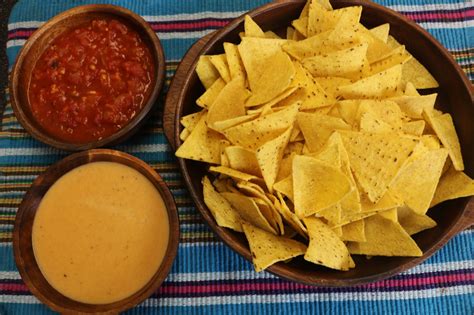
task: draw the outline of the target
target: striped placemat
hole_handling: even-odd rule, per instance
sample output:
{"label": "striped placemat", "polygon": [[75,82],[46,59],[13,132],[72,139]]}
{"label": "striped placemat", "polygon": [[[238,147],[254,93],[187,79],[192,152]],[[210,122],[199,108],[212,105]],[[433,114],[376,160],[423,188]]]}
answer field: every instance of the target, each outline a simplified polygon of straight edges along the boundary
{"label": "striped placemat", "polygon": [[[188,195],[172,152],[164,137],[161,122],[161,112],[157,111],[137,135],[115,148],[132,154],[152,165],[168,183],[177,201],[181,225],[181,245],[171,273],[162,287],[151,297],[135,309],[130,310],[128,314],[220,314],[224,313],[271,314],[474,314],[474,230],[470,229],[458,235],[426,262],[404,273],[384,281],[362,286],[347,288],[315,288],[282,280],[266,272],[255,273],[250,264],[219,241],[204,223]],[[130,0],[108,1],[78,0],[20,0],[15,6],[9,20],[7,53],[11,67],[18,51],[32,32],[48,19],[67,8],[87,3],[108,2],[124,6],[143,16],[152,26],[162,41],[167,59],[165,91],[182,56],[197,39],[223,26],[233,18],[266,2],[262,0],[240,0],[236,1],[214,0],[188,0],[184,1],[162,0]],[[9,103],[1,113],[0,131],[0,314],[50,314],[51,312],[32,295],[22,281],[14,264],[12,248],[12,231],[17,206],[34,178],[51,164],[66,156],[66,153],[47,147],[28,136],[15,119]],[[377,0],[382,4],[401,12],[424,27],[447,47],[470,78],[474,82],[474,3],[470,0]],[[157,106],[162,109],[164,94]]]}

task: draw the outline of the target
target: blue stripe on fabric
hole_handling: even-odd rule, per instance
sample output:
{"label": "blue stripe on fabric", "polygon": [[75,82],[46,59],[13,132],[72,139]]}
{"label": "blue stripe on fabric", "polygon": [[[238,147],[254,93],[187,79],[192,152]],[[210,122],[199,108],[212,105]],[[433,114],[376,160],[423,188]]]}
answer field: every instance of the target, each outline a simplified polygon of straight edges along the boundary
{"label": "blue stripe on fabric", "polygon": [[207,11],[217,12],[242,11],[247,11],[269,2],[265,0],[243,0],[237,1],[215,0],[188,0],[184,1],[168,0],[163,0],[159,1],[153,0],[142,0],[138,1],[122,0],[78,0],[70,1],[52,0],[48,1],[48,5],[45,5],[44,0],[21,0],[15,6],[8,23],[24,21],[29,21],[46,20],[63,11],[76,6],[87,4],[109,3],[125,7],[143,16],[150,16],[182,14],[199,13]]}
{"label": "blue stripe on fabric", "polygon": [[[290,303],[281,303],[278,296],[273,298],[273,303],[260,303],[256,302],[251,304],[240,303],[236,304],[202,305],[198,308],[194,306],[190,307],[177,306],[173,307],[163,305],[159,305],[153,308],[140,306],[125,313],[127,315],[142,315],[146,313],[152,315],[165,314],[178,314],[182,315],[193,314],[219,315],[222,314],[287,314],[286,310],[291,309],[293,314],[348,314],[357,315],[368,314],[379,315],[391,314],[420,315],[420,310],[423,310],[421,314],[472,314],[473,304],[472,300],[467,294],[461,297],[457,296],[443,296],[435,298],[430,298],[414,300],[398,300],[376,301],[349,300],[343,301],[323,301],[315,303],[296,302]],[[56,314],[43,305],[39,304],[32,304],[28,305],[16,303],[12,303],[4,306],[0,306],[0,312],[3,308],[4,314],[8,315],[13,314],[32,314],[45,315]]]}
{"label": "blue stripe on fabric", "polygon": [[[230,272],[240,270],[253,270],[251,264],[220,241],[215,243],[196,243],[180,244],[177,258],[172,268],[172,273],[220,272]],[[473,232],[464,232],[454,238],[450,241],[439,251],[425,262],[425,264],[454,262],[455,261],[474,260],[474,252],[468,249],[474,248],[474,241]],[[16,271],[11,244],[5,245],[5,244],[0,247],[0,257],[6,257],[0,261],[0,270],[9,271]],[[463,247],[466,250],[458,250]]]}

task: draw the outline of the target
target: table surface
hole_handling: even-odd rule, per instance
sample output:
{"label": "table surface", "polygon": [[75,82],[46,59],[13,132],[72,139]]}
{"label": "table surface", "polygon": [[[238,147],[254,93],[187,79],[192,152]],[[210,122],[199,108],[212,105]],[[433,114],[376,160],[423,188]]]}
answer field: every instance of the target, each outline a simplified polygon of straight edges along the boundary
{"label": "table surface", "polygon": [[[386,280],[363,286],[335,289],[310,287],[282,280],[266,272],[256,273],[248,262],[225,246],[205,225],[188,195],[171,150],[162,132],[161,115],[164,92],[157,105],[157,110],[137,135],[115,148],[132,154],[144,160],[157,170],[170,187],[178,204],[181,227],[181,239],[177,258],[169,276],[162,287],[142,304],[127,313],[132,314],[175,314],[269,313],[376,314],[474,314],[474,229],[465,230],[424,263],[406,272]],[[0,0],[0,47],[7,46],[6,53],[10,66],[25,39],[43,22],[67,8],[86,3],[108,2],[125,6],[142,15],[153,27],[162,41],[167,59],[166,72],[166,88],[183,54],[197,39],[229,22],[233,18],[268,1],[262,0],[188,0],[184,1],[166,0],[124,0],[108,1],[86,0],[20,0],[13,9],[8,22],[8,39],[7,43],[7,15],[15,0]],[[34,140],[23,130],[14,117],[10,106],[0,94],[0,120],[0,314],[50,314],[51,312],[30,293],[17,272],[12,255],[11,237],[16,209],[24,194],[35,177],[53,163],[68,154],[51,148]],[[376,0],[415,20],[442,42],[451,52],[470,78],[474,80],[474,3],[470,0]],[[3,92],[8,73],[4,48],[0,52],[0,93]]]}

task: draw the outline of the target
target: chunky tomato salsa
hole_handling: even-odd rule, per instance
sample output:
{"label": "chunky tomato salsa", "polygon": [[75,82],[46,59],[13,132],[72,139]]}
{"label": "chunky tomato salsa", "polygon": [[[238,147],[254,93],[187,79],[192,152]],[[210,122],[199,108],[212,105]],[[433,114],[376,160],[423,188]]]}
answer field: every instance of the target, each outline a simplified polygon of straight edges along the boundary
{"label": "chunky tomato salsa", "polygon": [[33,115],[42,127],[55,138],[74,143],[85,143],[107,137],[123,127],[141,110],[148,95],[155,66],[148,48],[135,31],[117,20],[98,19],[66,32],[55,38],[38,60],[33,70],[29,90],[29,98]]}

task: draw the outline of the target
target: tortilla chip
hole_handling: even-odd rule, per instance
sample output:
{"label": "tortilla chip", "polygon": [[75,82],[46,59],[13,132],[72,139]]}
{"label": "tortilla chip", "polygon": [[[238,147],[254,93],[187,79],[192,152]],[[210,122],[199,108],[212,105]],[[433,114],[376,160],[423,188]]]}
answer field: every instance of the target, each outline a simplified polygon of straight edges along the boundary
{"label": "tortilla chip", "polygon": [[[247,106],[252,105],[259,105],[271,100],[280,94],[288,88],[295,74],[295,68],[289,56],[285,53],[281,51],[278,51],[263,61],[259,68],[255,69],[246,69],[249,76],[249,83],[252,93],[250,97],[247,101]],[[254,73],[251,77],[249,72]],[[256,80],[254,78],[258,76]]]}
{"label": "tortilla chip", "polygon": [[[260,209],[253,198],[244,195],[239,193],[227,193],[220,193],[232,206],[239,214],[242,219],[243,220],[252,224],[270,233],[277,235],[277,232],[268,221],[262,213]],[[242,226],[245,224],[242,222]]]}
{"label": "tortilla chip", "polygon": [[295,69],[295,75],[291,84],[293,86],[301,88],[290,97],[287,99],[286,103],[290,104],[296,101],[301,101],[302,103],[301,110],[306,110],[318,108],[323,107],[334,104],[336,100],[334,96],[329,93],[324,91],[322,87],[320,86],[316,80],[299,62],[295,61],[294,63]]}
{"label": "tortilla chip", "polygon": [[[404,74],[402,76],[404,83],[409,82],[413,84],[416,89],[424,89],[435,88],[439,87],[439,85],[435,78],[430,73],[416,58],[412,56],[412,59],[403,65],[402,73]],[[387,43],[390,47],[395,48],[401,45],[396,39],[391,36],[389,36]]]}
{"label": "tortilla chip", "polygon": [[402,67],[398,65],[357,81],[349,85],[341,86],[338,91],[343,97],[347,99],[370,98],[374,99],[381,98],[386,98],[395,94],[400,84],[402,72],[401,71]]}
{"label": "tortilla chip", "polygon": [[[408,96],[420,96],[420,95],[415,87],[412,82],[407,82],[405,88],[404,94]],[[403,74],[403,69],[402,72]]]}
{"label": "tortilla chip", "polygon": [[403,201],[395,196],[389,191],[387,191],[378,202],[375,203],[371,201],[365,193],[361,193],[360,197],[362,212],[367,213],[376,212],[386,210],[403,206]]}
{"label": "tortilla chip", "polygon": [[315,217],[322,218],[324,218],[329,226],[333,226],[338,225],[341,221],[341,215],[342,209],[340,203],[338,203],[334,205],[320,211],[315,214]]}
{"label": "tortilla chip", "polygon": [[346,245],[351,254],[357,254],[377,256],[402,256],[419,257],[423,254],[418,246],[403,228],[400,224],[384,218],[378,214],[365,219],[365,228],[366,242],[350,242]]}
{"label": "tortilla chip", "polygon": [[367,75],[372,75],[383,71],[393,67],[397,65],[402,65],[409,61],[412,58],[410,54],[406,52],[404,46],[401,46],[391,51],[389,55],[385,57],[370,64],[370,70]]}
{"label": "tortilla chip", "polygon": [[186,128],[184,128],[181,132],[179,136],[179,138],[183,141],[185,141],[188,136],[190,135],[190,131]]}
{"label": "tortilla chip", "polygon": [[286,35],[286,39],[291,40],[292,40],[295,32],[295,29],[293,27],[289,26],[287,28]]}
{"label": "tortilla chip", "polygon": [[305,37],[307,37],[307,33],[308,17],[302,17],[298,19],[292,21],[291,24],[297,31],[298,32]]}
{"label": "tortilla chip", "polygon": [[285,132],[276,138],[267,142],[261,146],[256,150],[256,157],[262,174],[268,189],[271,193],[273,190],[273,186],[276,180],[278,173],[279,168],[283,155],[286,146],[287,146],[291,132],[291,128],[288,128]]}
{"label": "tortilla chip", "polygon": [[249,15],[245,15],[244,26],[245,36],[247,37],[251,37],[266,38],[265,34],[260,27]]}
{"label": "tortilla chip", "polygon": [[244,101],[249,97],[250,93],[244,86],[241,78],[236,78],[229,82],[222,90],[209,109],[207,116],[207,123],[210,128],[214,127],[215,122],[222,121],[245,115]]}
{"label": "tortilla chip", "polygon": [[454,167],[450,167],[446,173],[442,176],[437,187],[432,201],[430,206],[432,207],[444,201],[463,197],[472,196],[474,195],[474,180],[461,171],[456,171]]}
{"label": "tortilla chip", "polygon": [[374,113],[370,112],[367,112],[363,113],[360,119],[360,131],[362,131],[372,133],[386,133],[395,132],[394,127],[393,127],[389,124],[385,122],[381,119],[377,117]]}
{"label": "tortilla chip", "polygon": [[439,181],[444,164],[447,157],[447,150],[443,149],[434,150],[428,151],[415,159],[411,160],[403,166],[393,184],[391,185],[390,190],[393,194],[404,201],[406,205],[412,209],[416,213],[421,215],[426,213],[429,208]]}
{"label": "tortilla chip", "polygon": [[251,224],[243,223],[243,229],[248,240],[254,266],[256,271],[259,272],[280,261],[284,261],[291,258],[302,255],[304,254],[307,248],[305,244],[280,236],[276,236]]}
{"label": "tortilla chip", "polygon": [[314,217],[309,217],[304,219],[304,222],[307,228],[310,239],[309,245],[304,257],[305,260],[337,270],[349,270],[351,263],[351,257],[345,245],[333,230],[319,219]]}
{"label": "tortilla chip", "polygon": [[204,94],[203,94],[196,100],[196,104],[204,108],[208,109],[214,102],[220,93],[226,85],[225,81],[221,78],[219,78],[206,90]]}
{"label": "tortilla chip", "polygon": [[397,209],[398,213],[398,220],[401,225],[409,235],[412,235],[421,232],[421,231],[435,227],[437,225],[435,221],[426,215],[417,214],[408,207],[401,207]]}
{"label": "tortilla chip", "polygon": [[203,110],[198,112],[184,116],[180,119],[180,123],[187,129],[191,132],[201,119],[203,116],[207,114],[207,111]]}
{"label": "tortilla chip", "polygon": [[227,129],[255,119],[258,115],[259,114],[251,114],[247,115],[239,116],[224,120],[214,122],[212,128],[213,126],[213,129],[222,133]]}
{"label": "tortilla chip", "polygon": [[209,169],[210,172],[213,172],[221,174],[226,175],[233,178],[238,180],[249,181],[257,179],[258,177],[253,175],[244,173],[240,171],[232,169],[228,167],[220,166],[211,166]]}
{"label": "tortilla chip", "polygon": [[434,135],[422,135],[420,138],[421,141],[426,148],[431,149],[438,149],[442,146],[441,145],[438,138]]}
{"label": "tortilla chip", "polygon": [[389,34],[390,26],[389,22],[384,24],[380,25],[371,29],[370,30],[371,34],[380,40],[385,43],[387,43],[388,38]]}
{"label": "tortilla chip", "polygon": [[281,39],[281,37],[277,35],[277,34],[272,31],[267,31],[264,33],[265,37],[265,38],[276,39]]}
{"label": "tortilla chip", "polygon": [[223,132],[227,139],[231,141],[231,143],[241,146],[248,149],[255,150],[264,143],[269,141],[275,138],[281,134],[291,126],[293,125],[300,105],[296,103],[289,107],[275,113],[263,116],[256,119],[227,129]]}
{"label": "tortilla chip", "polygon": [[289,175],[288,177],[275,183],[273,187],[276,191],[281,193],[287,197],[293,202],[294,202],[293,189],[293,180],[292,175]]}
{"label": "tortilla chip", "polygon": [[229,146],[225,148],[225,152],[229,161],[230,167],[231,168],[242,172],[260,177],[262,176],[258,163],[255,152],[244,148],[239,146]]}
{"label": "tortilla chip", "polygon": [[214,188],[209,180],[207,176],[202,178],[203,189],[204,201],[207,206],[211,212],[216,221],[219,226],[229,228],[239,232],[243,232],[240,215],[238,213],[225,198],[220,195]]}
{"label": "tortilla chip", "polygon": [[364,67],[368,44],[360,44],[349,48],[322,55],[317,55],[303,60],[302,65],[314,76],[331,76],[352,78],[354,75],[359,73]]}
{"label": "tortilla chip", "polygon": [[346,78],[332,77],[319,77],[315,79],[318,83],[323,89],[325,91],[330,95],[338,96],[340,95],[339,88],[339,87],[348,85],[352,83],[351,79]]}
{"label": "tortilla chip", "polygon": [[351,126],[355,124],[357,119],[357,115],[360,102],[360,100],[342,100],[337,103],[337,107],[341,116],[347,124]]}
{"label": "tortilla chip", "polygon": [[231,79],[236,79],[234,78],[240,77],[244,79],[245,80],[246,79],[246,75],[244,67],[241,59],[240,56],[237,45],[231,44],[233,43],[227,43],[227,42],[223,44],[228,65]]}
{"label": "tortilla chip", "polygon": [[[297,116],[298,125],[303,133],[307,146],[313,153],[321,149],[331,135],[335,130],[349,130],[352,128],[345,123],[342,119],[320,114],[299,113]],[[315,128],[316,125],[319,128]]]}
{"label": "tortilla chip", "polygon": [[226,82],[230,82],[231,78],[230,76],[229,67],[227,63],[227,59],[225,54],[220,54],[218,55],[212,55],[208,56],[211,63],[212,63],[219,73],[220,77]]}
{"label": "tortilla chip", "polygon": [[351,185],[350,181],[346,175],[336,168],[311,157],[301,156],[296,156],[293,161],[293,188],[295,204],[295,213],[301,218],[311,215],[336,204],[351,191]]}
{"label": "tortilla chip", "polygon": [[206,89],[210,88],[212,85],[220,76],[219,72],[211,62],[209,56],[201,55],[198,62],[196,66],[196,72],[199,78],[203,85]]}
{"label": "tortilla chip", "polygon": [[206,124],[206,115],[203,115],[188,137],[175,153],[177,157],[195,160],[215,164],[219,164],[221,160],[220,154],[221,152],[221,147],[220,140],[224,140],[220,134],[208,128]]}
{"label": "tortilla chip", "polygon": [[[281,223],[281,230],[276,221],[274,212],[278,212],[276,211],[278,210],[274,209],[274,205],[269,203],[267,200],[264,200],[259,197],[253,197],[253,199],[257,205],[260,211],[268,222],[269,222],[273,229],[278,232],[278,234],[282,235],[284,234],[284,230],[283,223]],[[279,212],[275,214],[279,216]],[[282,221],[281,218],[280,216],[280,221]]]}
{"label": "tortilla chip", "polygon": [[377,118],[382,120],[392,126],[396,130],[400,130],[403,124],[407,119],[405,115],[401,110],[399,106],[394,102],[387,100],[360,100],[358,110],[356,116],[359,121],[363,113],[369,112],[375,115]]}
{"label": "tortilla chip", "polygon": [[393,181],[407,158],[411,155],[416,144],[416,140],[403,137],[396,134],[386,134],[364,133],[341,131],[343,142],[349,156],[350,164],[355,176],[363,189],[368,195],[370,200],[373,202],[379,201]]}
{"label": "tortilla chip", "polygon": [[413,121],[407,122],[402,125],[401,131],[404,133],[409,135],[420,136],[422,135],[425,128],[425,121],[421,120],[417,120],[419,121]]}
{"label": "tortilla chip", "polygon": [[377,212],[377,214],[384,218],[397,223],[398,221],[397,208],[392,208],[394,209],[390,209],[383,211]]}
{"label": "tortilla chip", "polygon": [[433,110],[437,97],[437,93],[419,96],[407,96],[405,95],[389,99],[398,104],[403,112],[405,112],[410,118],[415,119],[421,119],[424,110]]}
{"label": "tortilla chip", "polygon": [[366,241],[365,232],[365,221],[363,220],[359,220],[348,224],[341,226],[341,240],[345,241],[364,242]]}
{"label": "tortilla chip", "polygon": [[290,210],[282,195],[278,191],[277,193],[278,199],[276,203],[275,204],[276,207],[279,211],[281,215],[290,226],[299,234],[303,237],[303,238],[308,239],[308,235],[307,230],[303,223],[295,214],[295,213]]}
{"label": "tortilla chip", "polygon": [[423,113],[425,119],[436,133],[438,137],[443,145],[447,149],[452,162],[455,169],[459,171],[464,170],[464,165],[459,140],[450,114],[435,115],[435,113],[431,110],[427,110],[425,109]]}
{"label": "tortilla chip", "polygon": [[309,9],[308,28],[308,37],[310,37],[328,30],[334,29],[337,23],[343,14],[346,14],[352,17],[355,21],[359,21],[361,14],[362,10],[362,6],[352,6],[330,11],[328,11],[322,7],[319,3],[313,2]]}

